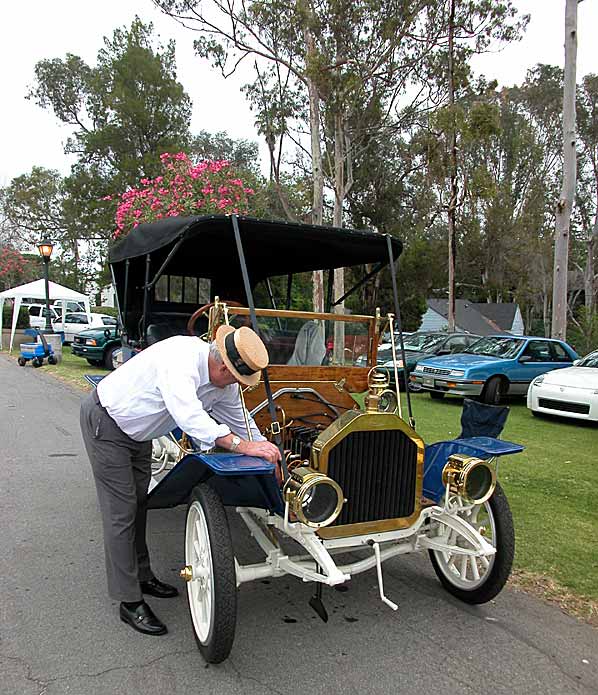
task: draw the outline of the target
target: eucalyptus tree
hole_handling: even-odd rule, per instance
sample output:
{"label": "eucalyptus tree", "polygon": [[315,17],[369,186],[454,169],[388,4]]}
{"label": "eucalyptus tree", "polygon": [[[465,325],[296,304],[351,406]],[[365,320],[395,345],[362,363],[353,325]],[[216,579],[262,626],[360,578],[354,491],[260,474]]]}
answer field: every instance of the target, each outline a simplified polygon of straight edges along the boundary
{"label": "eucalyptus tree", "polygon": [[[200,55],[211,58],[225,76],[232,74],[243,61],[249,58],[254,61],[256,80],[246,89],[257,114],[258,125],[268,144],[273,175],[278,184],[284,140],[291,141],[308,158],[313,185],[311,219],[316,225],[324,220],[325,185],[334,195],[332,223],[343,224],[344,203],[352,185],[352,166],[361,136],[361,114],[375,107],[385,116],[380,121],[384,128],[390,127],[398,100],[405,91],[406,83],[416,74],[425,55],[436,44],[436,2],[431,0],[319,0],[232,2],[185,0],[153,0],[164,11],[200,34],[195,46]],[[314,305],[320,309],[323,303],[322,280],[316,276],[314,284]]]}
{"label": "eucalyptus tree", "polygon": [[565,339],[567,327],[567,306],[569,235],[570,219],[575,196],[576,176],[576,116],[575,109],[576,87],[577,27],[577,12],[578,0],[566,0],[565,19],[565,62],[562,117],[563,147],[563,170],[561,191],[556,207],[556,219],[553,286],[552,327],[551,334],[553,338]]}
{"label": "eucalyptus tree", "polygon": [[445,110],[442,132],[438,135],[443,143],[446,154],[446,190],[442,191],[440,203],[447,216],[448,246],[448,327],[452,332],[455,327],[455,270],[457,243],[457,231],[456,227],[457,211],[463,202],[462,189],[460,185],[459,136],[459,101],[467,94],[471,77],[469,60],[473,54],[487,51],[499,44],[519,39],[529,20],[528,15],[519,15],[512,0],[439,0],[438,5],[441,30],[439,34],[437,49],[428,68],[430,75],[435,77],[437,87],[433,97],[433,104]]}
{"label": "eucalyptus tree", "polygon": [[586,256],[584,270],[584,294],[586,315],[592,323],[595,311],[596,282],[597,276],[595,268],[596,256],[598,252],[598,74],[588,74],[583,79],[578,91],[577,102],[578,143],[579,185],[577,196],[577,205],[585,235]]}

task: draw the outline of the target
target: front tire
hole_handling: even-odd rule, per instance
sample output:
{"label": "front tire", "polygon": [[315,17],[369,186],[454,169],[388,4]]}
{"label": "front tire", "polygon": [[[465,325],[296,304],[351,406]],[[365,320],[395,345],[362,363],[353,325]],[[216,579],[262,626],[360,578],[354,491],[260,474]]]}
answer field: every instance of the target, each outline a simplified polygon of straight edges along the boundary
{"label": "front tire", "polygon": [[187,514],[185,537],[185,565],[191,568],[191,578],[187,584],[188,604],[197,646],[207,663],[220,663],[229,656],[235,636],[237,603],[236,574],[231,536],[225,511],[218,494],[206,484],[200,484],[193,491]]}
{"label": "front tire", "polygon": [[500,377],[492,377],[485,384],[481,397],[481,402],[491,405],[499,405],[503,397],[507,390]]}
{"label": "front tire", "polygon": [[92,366],[96,367],[100,367],[103,365],[103,361],[94,359],[86,358],[87,362]]}
{"label": "front tire", "polygon": [[115,370],[117,366],[115,359],[115,354],[120,348],[117,346],[111,346],[106,352],[104,356],[104,364],[105,368],[111,370]]}
{"label": "front tire", "polygon": [[19,365],[19,366],[24,367],[26,364],[27,360],[23,357],[19,357],[17,361]]}
{"label": "front tire", "polygon": [[[469,604],[481,604],[490,601],[502,590],[511,572],[515,542],[512,516],[507,499],[499,483],[489,500],[464,512],[461,516],[479,531],[483,526],[486,530],[485,537],[496,549],[495,556],[479,558],[434,550],[429,551],[430,558],[435,571],[444,588],[455,597]],[[451,530],[449,537],[449,544],[463,544],[466,548],[468,542]]]}
{"label": "front tire", "polygon": [[446,394],[442,392],[430,391],[430,395],[431,399],[436,400],[442,400]]}

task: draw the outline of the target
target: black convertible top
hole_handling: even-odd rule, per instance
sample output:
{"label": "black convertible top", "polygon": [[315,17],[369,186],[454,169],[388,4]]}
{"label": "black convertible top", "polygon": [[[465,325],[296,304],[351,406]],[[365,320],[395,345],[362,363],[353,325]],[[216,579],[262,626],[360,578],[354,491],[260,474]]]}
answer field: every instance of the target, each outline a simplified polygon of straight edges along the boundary
{"label": "black convertible top", "polygon": [[[373,231],[319,226],[281,221],[269,221],[246,217],[238,217],[240,230],[249,274],[253,284],[267,277],[299,272],[389,262],[386,236]],[[168,273],[199,277],[214,278],[232,267],[238,268],[237,252],[230,215],[216,215],[199,217],[172,217],[148,224],[141,224],[112,248],[108,259],[111,265],[150,254],[165,258],[180,238],[184,237],[182,244],[168,264]],[[392,238],[394,259],[398,258],[402,249],[401,241]]]}
{"label": "black convertible top", "polygon": [[[122,324],[129,336],[143,337],[146,325],[166,321],[172,322],[176,313],[182,321],[197,307],[199,293],[193,297],[198,286],[194,285],[190,295],[184,294],[180,301],[157,299],[152,289],[161,276],[165,276],[170,289],[170,277],[187,278],[202,278],[208,280],[210,298],[217,296],[247,305],[248,300],[231,216],[215,215],[199,217],[169,217],[154,223],[139,225],[111,249],[109,259],[120,307]],[[268,278],[304,272],[370,264],[379,269],[389,262],[387,236],[375,232],[237,217],[249,283],[252,289]],[[394,260],[402,251],[401,241],[391,239]]]}

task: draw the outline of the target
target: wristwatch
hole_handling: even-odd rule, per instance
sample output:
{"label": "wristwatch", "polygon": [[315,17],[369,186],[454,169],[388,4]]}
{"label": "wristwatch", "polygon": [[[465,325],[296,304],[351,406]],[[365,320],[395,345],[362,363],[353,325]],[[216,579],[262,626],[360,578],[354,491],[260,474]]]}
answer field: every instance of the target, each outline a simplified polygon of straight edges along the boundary
{"label": "wristwatch", "polygon": [[234,452],[237,449],[241,442],[241,438],[239,436],[235,435],[234,435],[232,439],[230,450]]}

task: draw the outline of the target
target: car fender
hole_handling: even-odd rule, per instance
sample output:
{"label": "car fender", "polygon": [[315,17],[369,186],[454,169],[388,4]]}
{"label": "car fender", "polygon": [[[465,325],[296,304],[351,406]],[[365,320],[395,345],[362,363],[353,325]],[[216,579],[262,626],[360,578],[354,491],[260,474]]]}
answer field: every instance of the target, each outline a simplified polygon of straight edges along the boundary
{"label": "car fender", "polygon": [[493,458],[511,454],[519,453],[525,449],[522,445],[489,437],[472,437],[438,442],[425,446],[424,464],[423,495],[438,504],[445,493],[445,487],[442,481],[442,472],[450,455],[459,453],[487,460]]}
{"label": "car fender", "polygon": [[225,506],[242,506],[262,508],[280,514],[284,513],[284,502],[275,474],[275,466],[264,459],[240,454],[222,453],[195,453],[184,456],[148,494],[147,503],[148,509],[166,508],[186,504],[194,487],[201,483],[207,483],[217,491]]}

